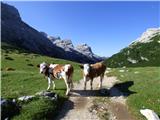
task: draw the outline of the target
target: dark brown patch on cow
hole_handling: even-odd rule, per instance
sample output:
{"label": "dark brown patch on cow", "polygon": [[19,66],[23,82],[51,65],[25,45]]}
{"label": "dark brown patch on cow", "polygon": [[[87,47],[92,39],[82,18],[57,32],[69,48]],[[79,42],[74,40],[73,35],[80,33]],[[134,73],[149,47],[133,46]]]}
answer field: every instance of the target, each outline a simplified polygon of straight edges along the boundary
{"label": "dark brown patch on cow", "polygon": [[74,71],[73,66],[70,65],[67,72],[66,73],[67,77],[68,76],[72,75]]}

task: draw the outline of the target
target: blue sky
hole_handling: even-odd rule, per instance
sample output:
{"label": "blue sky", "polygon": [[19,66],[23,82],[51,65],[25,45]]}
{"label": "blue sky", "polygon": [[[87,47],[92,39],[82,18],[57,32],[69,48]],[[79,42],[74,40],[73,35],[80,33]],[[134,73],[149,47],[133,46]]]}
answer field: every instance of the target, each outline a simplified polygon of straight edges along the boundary
{"label": "blue sky", "polygon": [[136,39],[148,28],[160,27],[160,2],[140,2],[136,1],[132,2],[127,1],[123,2],[108,1],[94,2],[89,2],[83,1],[79,2],[73,1],[67,2],[45,1],[47,2],[42,1],[36,2],[8,2],[7,3],[14,6],[19,10],[22,20],[31,26],[39,31],[43,31],[50,35],[55,36],[59,36],[63,39],[71,39],[74,45],[85,43],[92,47],[93,52],[99,55],[104,56],[110,56],[116,53],[123,48],[129,45],[132,41]]}

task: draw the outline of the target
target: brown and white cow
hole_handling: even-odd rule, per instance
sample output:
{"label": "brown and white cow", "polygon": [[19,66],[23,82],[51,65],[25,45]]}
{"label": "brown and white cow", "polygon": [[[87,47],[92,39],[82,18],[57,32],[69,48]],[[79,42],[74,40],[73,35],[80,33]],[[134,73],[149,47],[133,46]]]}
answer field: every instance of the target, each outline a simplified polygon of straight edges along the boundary
{"label": "brown and white cow", "polygon": [[57,64],[48,64],[44,62],[39,65],[38,66],[40,69],[40,73],[46,75],[44,76],[48,77],[48,86],[47,90],[49,90],[51,86],[52,83],[53,85],[53,89],[55,89],[55,86],[54,79],[63,79],[65,82],[67,88],[66,95],[68,95],[70,91],[73,87],[72,77],[73,75],[74,70],[72,65],[70,64],[63,65]]}
{"label": "brown and white cow", "polygon": [[95,77],[99,77],[100,75],[100,80],[99,87],[101,90],[102,86],[102,81],[104,77],[105,69],[106,71],[106,67],[102,62],[98,62],[100,63],[90,64],[79,65],[81,69],[83,69],[84,84],[84,90],[86,90],[86,85],[87,81],[91,80],[90,81],[91,91],[93,89],[92,86],[93,80]]}

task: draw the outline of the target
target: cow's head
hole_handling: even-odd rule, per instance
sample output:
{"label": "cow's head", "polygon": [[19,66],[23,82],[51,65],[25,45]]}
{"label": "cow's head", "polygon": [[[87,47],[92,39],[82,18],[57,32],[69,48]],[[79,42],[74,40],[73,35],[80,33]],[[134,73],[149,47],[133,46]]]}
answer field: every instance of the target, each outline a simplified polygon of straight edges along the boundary
{"label": "cow's head", "polygon": [[79,65],[82,70],[83,68],[83,73],[86,77],[89,73],[90,71],[90,64],[82,64],[84,65]]}
{"label": "cow's head", "polygon": [[44,62],[36,66],[40,68],[40,73],[42,74],[43,73],[44,74],[48,68],[50,66],[46,63]]}

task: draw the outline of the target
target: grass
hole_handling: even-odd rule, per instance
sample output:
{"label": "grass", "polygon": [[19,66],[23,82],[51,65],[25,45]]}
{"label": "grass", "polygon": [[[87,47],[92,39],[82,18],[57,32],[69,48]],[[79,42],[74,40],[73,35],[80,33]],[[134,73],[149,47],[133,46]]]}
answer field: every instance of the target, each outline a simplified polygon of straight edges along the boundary
{"label": "grass", "polygon": [[38,100],[34,100],[29,103],[30,104],[25,104],[24,103],[23,108],[20,115],[14,117],[13,120],[32,120],[47,119],[53,119],[55,114],[56,114],[55,112],[57,108],[56,107],[58,106],[55,106],[56,102],[57,101],[51,101],[48,99],[40,99]]}
{"label": "grass", "polygon": [[[112,69],[110,73],[107,74],[107,76],[117,76],[119,80],[123,82],[127,82],[131,81],[134,83],[133,85],[129,87],[129,91],[135,92],[137,92],[133,94],[129,94],[129,95],[127,98],[127,103],[129,106],[129,108],[133,114],[137,117],[138,120],[146,120],[142,116],[139,111],[140,109],[144,109],[146,108],[154,110],[159,116],[160,114],[160,92],[160,88],[159,90],[160,84],[160,67],[138,67],[136,68],[116,68]],[[123,91],[123,88],[120,88],[121,91],[125,92],[127,91]],[[124,70],[124,72],[119,72],[119,70]]]}
{"label": "grass", "polygon": [[[1,59],[1,94],[2,98],[17,98],[21,96],[28,95],[33,95],[37,92],[48,89],[47,88],[47,80],[43,75],[39,73],[39,68],[36,66],[44,61],[48,63],[52,63],[65,64],[69,63],[73,65],[74,69],[74,72],[73,81],[77,81],[82,78],[81,72],[78,66],[78,63],[61,59],[51,58],[52,57],[43,56],[36,54],[28,53],[24,51],[5,44],[2,44]],[[25,105],[23,105],[21,114],[14,119],[21,119],[25,120],[34,119],[34,116],[35,118],[37,113],[39,118],[36,119],[50,119],[45,117],[48,113],[47,111],[51,109],[52,109],[52,113],[55,109],[58,104],[58,103],[53,103],[44,99],[43,100],[39,99],[37,99]],[[56,86],[56,90],[55,91],[60,97],[59,103],[61,104],[62,104],[64,100],[66,100],[67,97],[65,95],[66,88],[65,84],[63,80],[56,80],[55,82]],[[53,109],[49,107],[50,106],[54,107],[53,108]],[[42,115],[38,115],[41,113],[42,111]]]}

